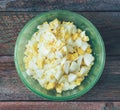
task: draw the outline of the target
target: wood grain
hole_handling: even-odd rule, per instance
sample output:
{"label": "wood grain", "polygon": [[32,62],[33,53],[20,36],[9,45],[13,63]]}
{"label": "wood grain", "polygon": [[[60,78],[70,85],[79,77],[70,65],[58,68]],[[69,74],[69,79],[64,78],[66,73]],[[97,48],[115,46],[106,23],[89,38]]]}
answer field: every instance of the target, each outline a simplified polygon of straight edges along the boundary
{"label": "wood grain", "polygon": [[46,102],[48,103],[44,102],[0,102],[0,110],[54,110],[52,109],[57,110],[119,110],[120,108],[120,102],[79,102],[81,103],[75,102]]}
{"label": "wood grain", "polygon": [[[0,0],[0,110],[57,110],[111,110],[120,110],[120,0]],[[43,12],[56,9],[63,9],[68,10],[75,11],[80,14],[81,14],[87,18],[97,27],[100,32],[105,43],[107,57],[106,62],[105,68],[102,75],[100,79],[97,83],[88,93],[77,99],[71,101],[63,102],[51,102],[47,100],[37,96],[33,93],[27,89],[21,81],[16,71],[13,59],[14,48],[17,37],[20,31],[23,27],[29,20],[42,12]]]}
{"label": "wood grain", "polygon": [[[107,55],[120,55],[120,36],[120,12],[80,12],[82,13],[76,12],[80,14],[81,14],[87,18],[97,27],[100,32],[105,43],[106,51]],[[0,55],[13,55],[14,51],[14,48],[15,42],[17,38],[18,34],[25,24],[27,22],[32,18],[38,14],[41,14],[38,12],[1,12],[0,15],[0,50]]]}
{"label": "wood grain", "polygon": [[[104,71],[100,79],[96,85],[86,94],[79,98],[73,101],[109,101],[107,100],[116,101],[120,101],[120,56],[108,56],[106,60],[106,63]],[[16,100],[32,100],[37,101],[37,100],[41,101],[45,101],[46,99],[41,98],[35,95],[30,91],[26,88],[20,80],[18,75],[15,69],[14,63],[13,61],[13,57],[11,56],[1,56],[0,59],[0,100],[3,101],[8,100],[12,101]]]}
{"label": "wood grain", "polygon": [[47,11],[53,9],[64,9],[76,11],[120,11],[120,0],[0,0],[0,11]]}

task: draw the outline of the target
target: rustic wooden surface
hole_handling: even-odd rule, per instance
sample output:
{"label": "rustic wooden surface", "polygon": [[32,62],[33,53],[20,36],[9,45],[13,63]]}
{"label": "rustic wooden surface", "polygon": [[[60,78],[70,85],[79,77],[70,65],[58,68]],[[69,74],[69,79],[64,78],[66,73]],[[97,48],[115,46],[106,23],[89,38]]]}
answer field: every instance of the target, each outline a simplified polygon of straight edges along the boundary
{"label": "rustic wooden surface", "polygon": [[[81,110],[120,110],[120,0],[28,0],[0,0],[0,110],[39,110],[50,110],[54,109],[59,110],[67,110],[65,109],[74,110],[72,109]],[[27,22],[36,15],[41,13],[45,11],[51,10],[52,9],[65,9],[74,11],[82,15],[87,18],[97,27],[101,34],[105,43],[106,51],[106,63],[105,68],[101,77],[97,84],[88,93],[77,99],[66,102],[51,102],[37,96],[27,89],[20,80],[17,74],[14,63],[13,59],[14,51],[14,47],[18,34],[25,24]]]}
{"label": "rustic wooden surface", "polygon": [[44,102],[1,102],[0,107],[1,109],[0,110],[13,110],[13,107],[15,107],[15,110],[29,110],[27,109],[32,110],[120,110],[120,103],[118,102],[111,102],[113,103],[109,102],[80,102],[82,103],[74,102],[46,102],[48,103]]}
{"label": "rustic wooden surface", "polygon": [[[117,57],[112,56],[108,56],[106,60],[106,65],[103,73],[100,79],[93,89],[91,90],[86,94],[79,98],[73,101],[109,101],[120,101],[120,68],[120,64],[119,59],[120,61],[120,56],[115,56]],[[26,88],[20,80],[15,69],[13,60],[13,56],[1,56],[0,59],[0,100],[4,101],[11,100],[11,101],[18,100],[36,100],[34,101],[40,100],[38,101],[47,100],[42,98],[41,98],[35,95],[30,91]],[[7,70],[6,68],[7,66]]]}
{"label": "rustic wooden surface", "polygon": [[[120,37],[120,12],[76,12],[81,14],[87,18],[97,27],[101,34],[105,43],[107,54],[108,55],[120,55],[120,48],[119,50],[120,44],[119,45]],[[40,14],[40,12],[0,12],[0,37],[0,47],[2,47],[2,50],[0,51],[0,55],[13,55],[14,47],[15,42],[18,35],[18,34],[23,27],[25,23],[31,19],[33,17],[38,14]]]}
{"label": "rustic wooden surface", "polygon": [[105,11],[119,11],[120,9],[120,0],[0,0],[0,10],[3,11],[47,11],[53,9],[65,9],[75,11],[102,11],[100,10]]}

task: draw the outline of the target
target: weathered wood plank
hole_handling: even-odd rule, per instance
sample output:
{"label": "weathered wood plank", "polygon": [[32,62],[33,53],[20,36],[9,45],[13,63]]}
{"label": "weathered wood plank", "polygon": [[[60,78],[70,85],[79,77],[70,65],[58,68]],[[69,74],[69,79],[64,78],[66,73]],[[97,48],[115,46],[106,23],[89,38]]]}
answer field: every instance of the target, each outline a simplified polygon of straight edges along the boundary
{"label": "weathered wood plank", "polygon": [[[106,49],[107,56],[108,55],[120,55],[120,36],[120,12],[83,12],[79,13],[81,14],[87,18],[97,27],[101,34],[105,43]],[[38,14],[40,14],[37,12],[1,12],[0,15],[0,48],[0,55],[13,55],[14,47],[16,39],[18,35],[18,34],[25,24],[28,21],[33,17]]]}
{"label": "weathered wood plank", "polygon": [[1,13],[0,16],[0,48],[1,46],[0,51],[0,55],[13,55],[14,47],[16,39],[18,35],[18,34],[26,22],[27,21],[33,17],[34,15],[35,14],[27,13],[29,14],[21,13],[22,14],[16,13],[17,14],[13,13],[9,13],[9,12],[7,13],[3,13],[5,14]]}
{"label": "weathered wood plank", "polygon": [[[120,101],[120,56],[108,56],[106,60],[106,65],[103,73],[100,79],[93,89],[88,92],[88,93],[77,99],[74,101],[109,101],[107,100],[116,101]],[[11,56],[1,56],[0,59],[0,99],[1,101],[6,100],[37,100],[42,101],[46,99],[44,99],[39,97],[35,95],[26,88],[20,80],[15,69],[14,63],[13,61],[13,57]]]}
{"label": "weathered wood plank", "polygon": [[16,0],[0,0],[0,11],[47,11],[53,9],[64,9],[76,11],[111,11],[109,10],[116,11],[120,11],[120,1],[118,0],[108,0],[110,1],[106,0],[18,0],[20,1]]}
{"label": "weathered wood plank", "polygon": [[57,110],[119,110],[120,108],[120,102],[46,102],[48,103],[44,102],[0,102],[0,110],[54,110],[52,109]]}

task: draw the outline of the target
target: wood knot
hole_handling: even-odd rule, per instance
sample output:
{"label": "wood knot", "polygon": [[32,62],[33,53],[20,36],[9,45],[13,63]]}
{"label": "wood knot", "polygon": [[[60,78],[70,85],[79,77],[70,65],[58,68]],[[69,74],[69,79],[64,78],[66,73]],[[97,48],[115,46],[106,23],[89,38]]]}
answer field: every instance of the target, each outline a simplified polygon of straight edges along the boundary
{"label": "wood knot", "polygon": [[103,108],[102,110],[119,110],[113,105],[115,104],[111,102],[107,102]]}

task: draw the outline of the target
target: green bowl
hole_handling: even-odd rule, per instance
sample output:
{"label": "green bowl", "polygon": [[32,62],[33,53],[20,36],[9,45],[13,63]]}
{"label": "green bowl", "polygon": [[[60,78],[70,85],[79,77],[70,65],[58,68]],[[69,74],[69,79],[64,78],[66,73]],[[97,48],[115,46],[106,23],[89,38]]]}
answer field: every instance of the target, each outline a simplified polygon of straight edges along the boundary
{"label": "green bowl", "polygon": [[[54,10],[56,11],[51,11],[43,13],[37,16],[28,22],[20,32],[16,42],[14,55],[14,59],[16,67],[18,74],[22,81],[31,91],[40,96],[44,98],[46,98],[50,100],[62,101],[69,100],[77,98],[81,96],[90,90],[96,83],[100,77],[102,73],[105,63],[105,49],[103,41],[101,36],[93,24],[88,20],[79,14],[72,12],[64,10]],[[56,93],[56,91],[54,90],[49,91],[41,87],[38,82],[26,74],[25,70],[25,66],[23,60],[25,48],[25,44],[26,45],[28,41],[37,30],[37,25],[41,24],[46,21],[48,21],[48,22],[56,18],[57,18],[61,21],[71,21],[79,28],[86,31],[86,34],[89,36],[90,40],[89,44],[90,43],[92,47],[95,60],[94,64],[91,69],[88,76],[85,79],[80,86],[79,86],[72,90],[66,91],[60,94]]]}

